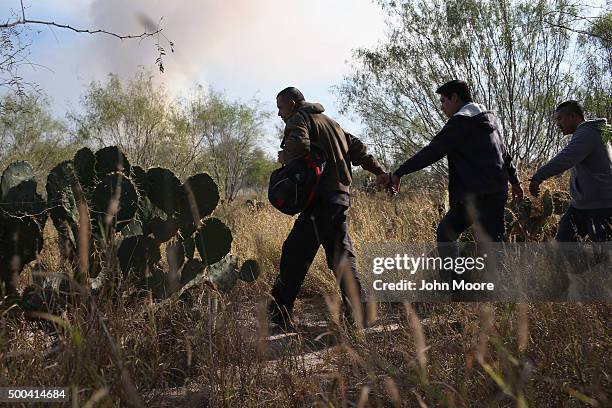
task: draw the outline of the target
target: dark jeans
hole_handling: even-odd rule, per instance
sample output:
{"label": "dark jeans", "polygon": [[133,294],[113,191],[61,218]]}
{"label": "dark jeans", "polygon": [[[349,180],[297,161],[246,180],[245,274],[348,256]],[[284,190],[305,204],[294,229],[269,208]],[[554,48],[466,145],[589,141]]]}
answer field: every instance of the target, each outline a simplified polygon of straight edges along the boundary
{"label": "dark jeans", "polygon": [[577,242],[579,239],[594,242],[599,242],[612,241],[612,208],[596,209],[580,209],[570,206],[560,220],[555,240],[559,242]]}
{"label": "dark jeans", "polygon": [[357,274],[355,258],[346,220],[346,213],[349,206],[325,202],[319,202],[310,209],[300,214],[296,220],[290,233],[283,245],[280,263],[280,272],[271,291],[277,307],[284,307],[290,313],[306,274],[320,246],[324,246],[328,267],[333,270],[339,283],[347,314],[351,312],[351,300],[356,303],[360,303],[361,293],[361,285]]}
{"label": "dark jeans", "polygon": [[[452,204],[450,209],[438,225],[437,232],[438,253],[441,258],[456,258],[460,255],[456,241],[463,232],[472,225],[478,242],[502,242],[505,238],[504,211],[508,193],[504,191],[499,193],[471,196],[461,203]],[[462,279],[463,277],[454,273],[451,269],[440,271],[441,280],[452,284],[452,280]]]}

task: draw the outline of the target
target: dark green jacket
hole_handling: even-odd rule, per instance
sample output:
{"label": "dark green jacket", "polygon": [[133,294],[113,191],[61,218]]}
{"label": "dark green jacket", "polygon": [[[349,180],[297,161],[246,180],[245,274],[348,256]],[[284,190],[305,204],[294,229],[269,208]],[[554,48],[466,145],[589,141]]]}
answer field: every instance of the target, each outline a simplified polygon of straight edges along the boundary
{"label": "dark green jacket", "polygon": [[[359,139],[344,131],[336,121],[323,114],[324,109],[321,104],[304,102],[297,107],[303,114],[296,111],[287,121],[284,131],[285,144],[283,151],[283,156],[286,163],[303,156],[310,151],[309,126],[313,127],[312,135],[318,145],[325,153],[327,157],[326,166],[321,181],[321,189],[330,192],[342,192],[349,193],[352,180],[351,163],[377,175],[384,173],[383,169],[372,155],[367,153],[367,148]],[[312,120],[309,125],[309,116]]]}

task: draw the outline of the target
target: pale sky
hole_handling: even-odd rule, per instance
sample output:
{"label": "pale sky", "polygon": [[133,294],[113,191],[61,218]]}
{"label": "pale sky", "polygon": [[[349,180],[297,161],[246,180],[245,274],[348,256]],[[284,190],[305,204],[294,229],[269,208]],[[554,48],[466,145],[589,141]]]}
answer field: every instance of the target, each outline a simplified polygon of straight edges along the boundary
{"label": "pale sky", "polygon": [[[156,22],[163,16],[163,31],[175,44],[175,51],[172,55],[166,42],[161,44],[169,51],[165,59],[165,73],[159,73],[155,65],[156,53],[153,40],[120,40],[102,35],[79,34],[66,30],[37,26],[30,26],[32,42],[30,61],[46,66],[35,70],[26,67],[21,73],[25,79],[37,82],[53,99],[53,110],[61,116],[78,105],[79,98],[92,80],[104,81],[109,72],[117,73],[122,77],[128,77],[143,66],[151,70],[172,94],[187,94],[196,82],[225,92],[233,99],[249,100],[254,96],[267,103],[268,110],[275,110],[275,96],[280,89],[291,85],[300,88],[308,100],[322,103],[329,114],[350,130],[358,132],[360,123],[338,115],[336,98],[329,87],[341,83],[343,76],[349,73],[348,61],[355,48],[372,46],[385,35],[384,13],[372,0],[205,0],[200,1],[134,0],[87,0],[77,1],[25,0],[27,18],[49,20],[74,26],[94,29],[100,28],[119,33],[140,33],[145,30],[138,16],[144,15]],[[19,10],[19,0],[0,0],[0,19],[10,18],[10,9]],[[270,129],[281,120],[275,116],[269,125]]]}

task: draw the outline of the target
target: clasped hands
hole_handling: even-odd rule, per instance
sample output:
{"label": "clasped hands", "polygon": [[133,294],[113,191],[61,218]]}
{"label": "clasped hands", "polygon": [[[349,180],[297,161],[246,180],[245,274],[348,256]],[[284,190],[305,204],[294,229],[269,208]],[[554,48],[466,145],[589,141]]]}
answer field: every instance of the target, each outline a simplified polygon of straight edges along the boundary
{"label": "clasped hands", "polygon": [[390,173],[382,173],[377,176],[376,183],[377,185],[386,189],[391,195],[395,195],[399,193],[400,187],[400,178],[394,174]]}

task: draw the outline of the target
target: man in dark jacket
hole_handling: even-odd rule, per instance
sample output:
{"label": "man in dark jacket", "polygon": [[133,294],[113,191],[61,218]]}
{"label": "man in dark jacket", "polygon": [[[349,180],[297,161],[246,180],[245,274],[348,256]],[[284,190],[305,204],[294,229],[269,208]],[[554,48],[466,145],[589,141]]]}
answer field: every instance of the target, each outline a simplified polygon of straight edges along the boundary
{"label": "man in dark jacket", "polygon": [[[512,183],[512,191],[515,198],[522,199],[523,193],[512,160],[505,147],[496,116],[482,105],[473,103],[470,90],[466,82],[457,79],[444,84],[435,91],[440,97],[441,107],[444,113],[449,119],[445,125],[427,145],[401,165],[393,174],[392,183],[398,188],[401,176],[423,169],[446,156],[448,161],[449,180],[448,184],[450,209],[437,227],[437,238],[439,255],[444,258],[458,256],[455,242],[463,231],[473,225],[479,241],[499,242],[505,239],[504,217],[504,208],[507,200],[508,182]],[[442,271],[442,278],[447,281],[452,280],[451,271]]]}
{"label": "man in dark jacket", "polygon": [[356,317],[363,325],[363,313],[360,302],[361,288],[356,270],[355,257],[346,222],[351,181],[351,163],[377,175],[377,183],[388,184],[389,178],[373,156],[367,153],[365,145],[357,138],[344,131],[334,120],[325,115],[323,106],[317,103],[306,103],[303,95],[297,88],[289,87],[280,92],[277,97],[278,114],[286,124],[284,131],[284,149],[278,153],[279,162],[286,164],[309,153],[311,144],[315,144],[326,154],[326,165],[320,181],[316,198],[312,205],[298,216],[290,233],[283,245],[280,263],[280,272],[272,290],[273,299],[269,308],[271,320],[285,329],[290,326],[293,305],[306,274],[320,246],[324,246],[328,267],[333,270],[340,285],[345,309],[345,316],[349,318]]}
{"label": "man in dark jacket", "polygon": [[531,194],[537,197],[539,193],[539,187],[542,182],[571,168],[570,187],[571,205],[561,219],[555,239],[560,242],[574,242],[579,239],[588,239],[593,242],[612,241],[612,147],[609,140],[604,139],[604,128],[609,135],[610,128],[605,119],[600,119],[585,121],[582,106],[576,101],[567,101],[560,104],[555,111],[555,118],[564,136],[572,134],[571,140],[564,149],[534,174],[529,187]]}

